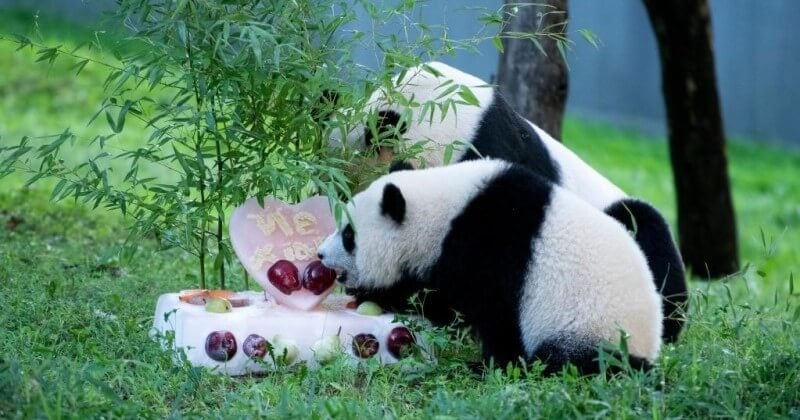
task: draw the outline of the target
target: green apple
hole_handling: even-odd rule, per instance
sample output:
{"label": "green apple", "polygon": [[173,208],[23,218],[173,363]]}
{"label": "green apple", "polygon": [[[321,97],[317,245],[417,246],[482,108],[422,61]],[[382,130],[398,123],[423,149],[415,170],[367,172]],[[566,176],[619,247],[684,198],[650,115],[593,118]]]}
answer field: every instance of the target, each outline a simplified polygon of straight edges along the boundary
{"label": "green apple", "polygon": [[382,308],[377,304],[373,302],[369,301],[364,301],[357,307],[356,312],[361,315],[376,316],[381,315],[383,312]]}
{"label": "green apple", "polygon": [[227,299],[218,297],[210,297],[206,299],[205,309],[207,312],[218,313],[226,313],[232,311],[232,307],[231,303]]}

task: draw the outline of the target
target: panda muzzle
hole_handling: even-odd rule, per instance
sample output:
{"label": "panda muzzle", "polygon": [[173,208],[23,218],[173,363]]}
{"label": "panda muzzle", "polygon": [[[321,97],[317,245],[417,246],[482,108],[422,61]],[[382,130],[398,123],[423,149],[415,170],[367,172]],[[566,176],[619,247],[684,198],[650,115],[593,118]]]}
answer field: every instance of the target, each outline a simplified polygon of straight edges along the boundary
{"label": "panda muzzle", "polygon": [[336,280],[342,284],[346,284],[347,280],[348,280],[347,275],[347,271],[344,271],[340,272],[336,279]]}

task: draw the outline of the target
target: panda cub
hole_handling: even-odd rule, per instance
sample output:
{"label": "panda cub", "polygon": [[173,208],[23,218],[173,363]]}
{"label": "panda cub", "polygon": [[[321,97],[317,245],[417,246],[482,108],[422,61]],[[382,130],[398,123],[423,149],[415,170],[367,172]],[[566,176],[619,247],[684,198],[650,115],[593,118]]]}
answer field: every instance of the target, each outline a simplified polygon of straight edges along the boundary
{"label": "panda cub", "polygon": [[[343,140],[335,134],[331,146],[346,144],[352,148],[365,150],[373,146],[375,136],[382,137],[399,135],[406,144],[427,143],[427,147],[420,157],[428,167],[444,165],[444,151],[458,140],[468,145],[453,152],[452,162],[467,161],[488,157],[500,159],[522,165],[548,181],[572,192],[591,205],[617,220],[634,233],[634,237],[647,260],[662,298],[662,309],[664,316],[664,339],[669,342],[676,341],[683,327],[688,297],[684,265],[665,220],[655,208],[647,203],[627,196],[623,191],[543,130],[515,112],[498,91],[479,78],[439,62],[429,62],[397,76],[395,82],[399,93],[416,106],[408,106],[391,100],[379,89],[370,99],[368,107],[377,114],[376,133],[364,126],[356,127]],[[408,311],[407,298],[419,290],[412,284],[401,283],[390,289],[374,293],[352,290],[359,299],[373,300],[396,311]],[[443,115],[439,110],[428,117],[422,104],[450,99],[459,100],[459,90],[451,89],[458,85],[467,86],[478,101],[478,106],[461,105]],[[391,161],[392,157],[385,147],[380,149],[381,161]],[[437,311],[441,306],[427,302],[422,307],[427,311]]]}
{"label": "panda cub", "polygon": [[662,329],[660,299],[645,257],[622,225],[564,189],[546,181],[524,167],[497,160],[478,160],[424,170],[400,170],[379,178],[348,204],[351,222],[324,240],[318,251],[323,264],[340,272],[340,280],[348,287],[372,290],[390,289],[398,284],[415,284],[417,288],[435,289],[444,304],[460,312],[481,341],[484,360],[492,359],[501,366],[519,359],[542,360],[547,366],[545,373],[556,373],[569,362],[585,373],[598,372],[598,345],[619,343],[622,331],[628,334],[627,343],[631,366],[645,368],[659,353]]}

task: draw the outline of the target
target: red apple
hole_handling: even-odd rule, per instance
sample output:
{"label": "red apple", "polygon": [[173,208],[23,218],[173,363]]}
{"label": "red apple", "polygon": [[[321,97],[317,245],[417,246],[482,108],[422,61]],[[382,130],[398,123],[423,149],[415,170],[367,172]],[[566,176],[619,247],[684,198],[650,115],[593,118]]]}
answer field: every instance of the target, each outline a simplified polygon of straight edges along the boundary
{"label": "red apple", "polygon": [[388,352],[398,359],[406,355],[408,350],[416,342],[413,333],[407,328],[403,326],[397,326],[390,331],[388,335],[386,344]]}
{"label": "red apple", "polygon": [[207,337],[205,345],[205,350],[208,356],[212,359],[219,362],[224,362],[233,358],[237,350],[237,344],[234,335],[228,331],[215,331],[210,333]]}
{"label": "red apple", "polygon": [[320,295],[332,286],[336,278],[336,272],[333,270],[324,266],[321,261],[317,260],[310,263],[305,269],[303,275],[303,287],[316,295]]}
{"label": "red apple", "polygon": [[353,338],[352,345],[353,354],[362,358],[368,358],[374,356],[379,350],[379,343],[376,337],[372,334],[365,334],[358,334]]}
{"label": "red apple", "polygon": [[246,355],[251,358],[256,358],[261,359],[266,355],[267,351],[268,344],[265,338],[259,335],[255,334],[250,334],[244,341],[243,346],[243,350]]}
{"label": "red apple", "polygon": [[297,267],[291,262],[287,260],[279,260],[270,267],[267,272],[268,280],[281,292],[288,295],[293,292],[301,289],[302,285],[299,278],[299,273]]}

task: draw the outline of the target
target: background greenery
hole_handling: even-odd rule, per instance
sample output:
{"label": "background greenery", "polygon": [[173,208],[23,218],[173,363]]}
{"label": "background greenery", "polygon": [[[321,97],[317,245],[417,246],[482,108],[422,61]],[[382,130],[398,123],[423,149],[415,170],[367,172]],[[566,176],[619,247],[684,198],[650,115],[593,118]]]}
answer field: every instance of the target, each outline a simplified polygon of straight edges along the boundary
{"label": "background greenery", "polygon": [[[173,414],[225,417],[268,415],[278,417],[467,417],[594,416],[634,417],[717,416],[750,418],[800,416],[800,282],[791,279],[800,259],[800,153],[733,141],[729,151],[743,260],[750,263],[743,273],[721,282],[692,281],[693,296],[688,329],[678,344],[664,347],[658,368],[646,375],[634,374],[617,378],[579,378],[572,375],[543,379],[495,371],[482,378],[472,375],[463,362],[477,357],[475,345],[468,338],[446,331],[433,332],[444,343],[438,364],[413,370],[365,364],[354,370],[338,362],[312,373],[295,367],[258,378],[227,378],[200,369],[173,366],[170,356],[147,338],[156,297],[194,283],[184,277],[197,263],[176,250],[160,251],[154,238],[139,242],[139,252],[120,262],[117,249],[125,238],[124,221],[115,213],[92,211],[71,202],[50,203],[47,183],[27,189],[21,177],[13,176],[0,182],[0,417],[168,416]],[[105,70],[89,64],[77,78],[68,63],[34,64],[35,54],[29,51],[14,52],[14,44],[0,41],[0,142],[16,142],[23,135],[49,135],[69,127],[88,138],[106,127],[84,124],[101,100]],[[631,194],[651,201],[674,222],[672,184],[665,141],[585,121],[567,120],[564,141],[583,158]],[[47,39],[69,46],[92,33],[43,16]],[[30,15],[11,13],[0,16],[3,32],[30,28]],[[134,125],[125,128],[119,141],[134,144],[145,131]],[[74,154],[63,158],[79,162],[87,157]],[[233,284],[241,284],[241,271],[235,271]]]}

